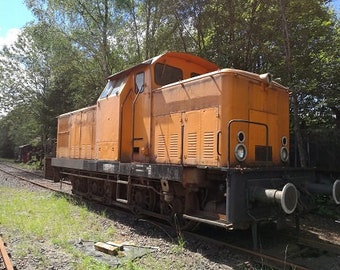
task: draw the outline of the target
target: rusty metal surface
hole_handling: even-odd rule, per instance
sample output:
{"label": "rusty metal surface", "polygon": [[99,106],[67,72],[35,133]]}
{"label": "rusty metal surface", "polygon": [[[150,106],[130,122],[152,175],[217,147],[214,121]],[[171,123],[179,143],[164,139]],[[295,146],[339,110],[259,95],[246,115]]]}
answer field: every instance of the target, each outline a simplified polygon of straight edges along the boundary
{"label": "rusty metal surface", "polygon": [[8,254],[6,250],[6,248],[3,241],[1,237],[0,238],[0,253],[6,270],[12,270],[14,269]]}

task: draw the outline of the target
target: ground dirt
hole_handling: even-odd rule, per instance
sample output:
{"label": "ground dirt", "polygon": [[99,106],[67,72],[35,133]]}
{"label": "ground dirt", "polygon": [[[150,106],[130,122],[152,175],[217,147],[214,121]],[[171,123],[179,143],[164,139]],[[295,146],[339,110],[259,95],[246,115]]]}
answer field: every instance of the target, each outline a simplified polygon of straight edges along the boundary
{"label": "ground dirt", "polygon": [[[101,222],[103,229],[113,225],[116,229],[115,239],[107,239],[111,241],[132,242],[136,245],[144,247],[156,247],[151,253],[133,261],[134,268],[129,265],[120,266],[124,269],[246,269],[263,269],[261,265],[255,267],[253,263],[249,262],[249,258],[231,251],[228,248],[183,235],[183,239],[178,239],[175,231],[170,230],[166,232],[151,222],[143,220],[137,220],[132,216],[111,209],[106,218],[101,217],[95,222]],[[71,253],[57,245],[53,244],[46,240],[39,240],[32,238],[25,238],[19,233],[13,233],[12,229],[5,228],[0,224],[0,232],[7,245],[8,250],[11,254],[13,263],[17,269],[82,269],[78,264],[77,260]],[[340,245],[340,223],[332,218],[322,217],[316,214],[311,214],[301,219],[302,234],[307,234],[314,238]],[[335,255],[331,265],[328,253],[322,254],[303,256],[298,263],[306,265],[311,269],[340,269],[340,255]],[[0,172],[0,187],[7,186],[35,191],[42,188],[32,186]],[[76,248],[81,248],[82,239],[70,239],[70,243]],[[22,257],[23,251],[18,248],[24,246],[28,249],[34,245],[34,250]],[[98,257],[99,260],[108,261],[106,254],[103,258]],[[94,204],[92,211],[96,211]],[[290,248],[294,248],[292,243]]]}

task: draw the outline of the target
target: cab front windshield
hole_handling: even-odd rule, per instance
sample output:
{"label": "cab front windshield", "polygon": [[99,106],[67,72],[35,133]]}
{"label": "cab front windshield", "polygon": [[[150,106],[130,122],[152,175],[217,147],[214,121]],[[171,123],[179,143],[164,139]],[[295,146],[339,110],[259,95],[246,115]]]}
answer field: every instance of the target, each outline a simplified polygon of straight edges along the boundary
{"label": "cab front windshield", "polygon": [[126,81],[126,77],[125,77],[114,80],[109,80],[101,94],[99,98],[100,99],[106,98],[110,96],[117,95],[121,92],[125,85]]}

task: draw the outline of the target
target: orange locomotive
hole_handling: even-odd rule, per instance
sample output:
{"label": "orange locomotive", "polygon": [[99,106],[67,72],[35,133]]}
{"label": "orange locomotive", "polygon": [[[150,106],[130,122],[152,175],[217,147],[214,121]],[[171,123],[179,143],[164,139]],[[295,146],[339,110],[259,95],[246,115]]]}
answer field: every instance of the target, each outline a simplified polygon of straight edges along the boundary
{"label": "orange locomotive", "polygon": [[183,226],[189,227],[198,222],[224,227],[229,229],[255,227],[257,223],[282,217],[309,204],[311,192],[332,194],[336,203],[340,203],[340,180],[335,181],[333,186],[319,183],[313,170],[289,168],[289,93],[288,89],[273,81],[270,74],[259,75],[235,69],[220,69],[214,64],[196,56],[184,53],[169,52],[111,76],[96,105],[58,116],[57,156],[51,160],[57,177],[67,177],[71,179],[74,193],[110,204],[128,207],[137,212],[169,220],[177,216]]}

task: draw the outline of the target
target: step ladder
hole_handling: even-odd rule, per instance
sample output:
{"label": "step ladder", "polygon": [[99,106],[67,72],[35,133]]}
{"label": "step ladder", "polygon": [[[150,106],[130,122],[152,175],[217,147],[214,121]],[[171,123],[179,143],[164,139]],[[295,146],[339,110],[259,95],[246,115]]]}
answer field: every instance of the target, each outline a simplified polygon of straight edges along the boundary
{"label": "step ladder", "polygon": [[117,180],[116,195],[116,201],[121,203],[128,204],[129,200],[129,196],[131,187],[131,179],[130,175],[129,175],[127,180],[119,179],[120,178],[118,174],[117,176]]}

